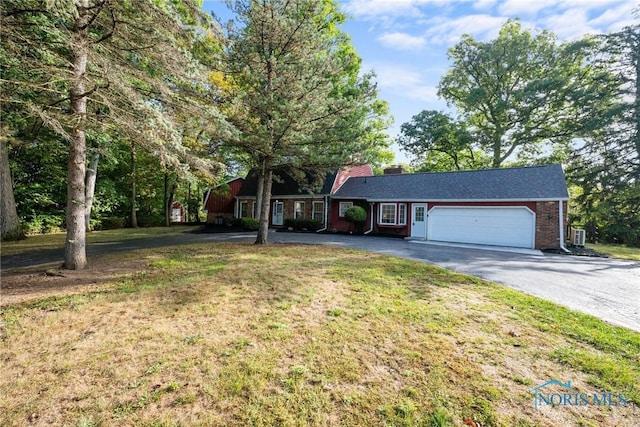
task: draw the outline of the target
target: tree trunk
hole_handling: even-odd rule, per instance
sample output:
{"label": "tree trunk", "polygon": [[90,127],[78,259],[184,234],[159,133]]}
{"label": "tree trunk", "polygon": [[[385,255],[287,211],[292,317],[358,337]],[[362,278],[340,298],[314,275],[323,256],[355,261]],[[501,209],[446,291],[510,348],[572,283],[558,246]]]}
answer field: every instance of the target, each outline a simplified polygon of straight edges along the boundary
{"label": "tree trunk", "polygon": [[193,210],[192,205],[193,205],[191,201],[191,184],[192,183],[188,182],[187,207],[186,216],[185,220],[187,221],[185,222],[191,222],[192,218],[193,218],[192,211]]}
{"label": "tree trunk", "polygon": [[92,207],[94,199],[95,188],[97,176],[97,171],[99,162],[100,154],[97,150],[92,155],[86,172],[85,187],[85,204],[86,202],[85,211],[85,230],[90,233],[91,227],[90,222]]}
{"label": "tree trunk", "polygon": [[131,163],[130,167],[131,181],[131,197],[130,202],[131,206],[130,217],[130,224],[131,228],[138,228],[137,215],[137,190],[136,186],[137,182],[136,171],[137,171],[136,164],[135,147],[133,143],[131,145]]}
{"label": "tree trunk", "polygon": [[165,224],[166,228],[170,226],[170,222],[169,187],[169,175],[168,171],[165,171],[164,178],[164,190],[163,207]]}
{"label": "tree trunk", "polygon": [[257,238],[255,244],[268,244],[268,231],[270,208],[271,192],[273,172],[270,165],[264,167],[264,173],[260,175],[260,180],[263,182],[262,189],[259,226]]}
{"label": "tree trunk", "polygon": [[7,144],[4,137],[0,135],[0,228],[1,232],[0,241],[20,240],[25,237],[17,214],[13,186],[13,182],[9,165]]}
{"label": "tree trunk", "polygon": [[640,180],[640,51],[639,53],[640,45],[640,34],[633,34],[633,38],[631,42],[632,48],[632,59],[635,69],[635,95],[633,116],[634,118],[634,135],[633,135],[636,152],[636,166],[637,164],[636,173],[636,178]]}
{"label": "tree trunk", "polygon": [[64,265],[66,269],[78,270],[86,267],[85,228],[85,185],[86,163],[86,126],[87,100],[85,80],[88,58],[88,50],[89,42],[88,25],[90,17],[88,7],[88,0],[76,1],[78,14],[72,35],[72,42],[71,46],[73,58],[72,62],[73,74],[70,89],[70,105],[74,126],[70,133],[70,144],[68,166],[66,223],[67,230],[65,248],[65,258]]}
{"label": "tree trunk", "polygon": [[264,164],[262,164],[259,171],[259,177],[257,185],[256,201],[255,202],[256,204],[254,210],[256,214],[256,219],[259,223],[261,219],[262,203],[264,184],[262,177],[264,176],[265,172],[264,168]]}

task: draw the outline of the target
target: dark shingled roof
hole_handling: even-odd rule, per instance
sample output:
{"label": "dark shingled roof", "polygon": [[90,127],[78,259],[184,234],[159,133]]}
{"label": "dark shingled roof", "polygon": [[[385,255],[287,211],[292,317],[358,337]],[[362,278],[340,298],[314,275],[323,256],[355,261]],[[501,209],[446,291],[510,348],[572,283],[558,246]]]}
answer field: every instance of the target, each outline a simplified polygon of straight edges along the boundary
{"label": "dark shingled roof", "polygon": [[[272,196],[307,195],[326,195],[330,194],[336,175],[335,171],[326,174],[323,179],[316,179],[317,175],[309,173],[302,180],[302,185],[297,181],[288,173],[284,171],[275,171],[271,192]],[[243,185],[237,195],[237,197],[255,197],[257,193],[258,181],[258,171],[253,169],[248,173]]]}
{"label": "dark shingled roof", "polygon": [[346,199],[363,199],[371,201],[440,201],[475,200],[480,201],[517,200],[568,199],[568,192],[561,165],[549,165],[545,166],[433,173],[402,174],[349,178],[337,192],[333,198]]}

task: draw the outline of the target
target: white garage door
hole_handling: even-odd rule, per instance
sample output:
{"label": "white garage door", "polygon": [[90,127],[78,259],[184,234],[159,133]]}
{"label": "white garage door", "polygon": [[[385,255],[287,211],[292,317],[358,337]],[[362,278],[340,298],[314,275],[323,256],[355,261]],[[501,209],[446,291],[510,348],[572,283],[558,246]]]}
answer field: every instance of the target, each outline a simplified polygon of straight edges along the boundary
{"label": "white garage door", "polygon": [[534,213],[525,207],[489,207],[485,208],[469,207],[434,207],[429,211],[428,220],[428,240],[468,243],[529,248],[534,248],[535,218]]}

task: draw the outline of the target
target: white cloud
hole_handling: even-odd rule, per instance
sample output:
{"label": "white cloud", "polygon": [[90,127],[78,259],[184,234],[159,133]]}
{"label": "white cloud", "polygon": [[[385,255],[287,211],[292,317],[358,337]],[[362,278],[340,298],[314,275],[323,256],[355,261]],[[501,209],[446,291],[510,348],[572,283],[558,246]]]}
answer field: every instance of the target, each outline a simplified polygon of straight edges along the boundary
{"label": "white cloud", "polygon": [[474,4],[473,5],[473,9],[478,10],[485,11],[490,9],[496,4],[496,0],[476,0]]}
{"label": "white cloud", "polygon": [[616,4],[624,4],[631,5],[633,9],[632,1],[626,0],[564,0],[562,3],[563,6],[567,8],[573,8],[578,7],[590,9],[597,8],[605,7],[609,7]]}
{"label": "white cloud", "polygon": [[587,11],[583,9],[576,8],[567,10],[562,14],[546,17],[542,22],[543,27],[552,31],[561,39],[574,39],[579,38],[588,33],[599,33],[598,29],[590,25],[588,20]]}
{"label": "white cloud", "polygon": [[428,21],[427,39],[432,43],[452,46],[458,42],[463,34],[471,34],[476,40],[489,40],[496,37],[501,27],[508,19],[504,17],[491,16],[484,14],[470,15],[455,18],[435,18]]}
{"label": "white cloud", "polygon": [[396,32],[382,35],[377,39],[385,46],[393,49],[400,50],[417,50],[425,45],[426,41],[423,37],[409,35],[411,34]]}
{"label": "white cloud", "polygon": [[[434,102],[438,101],[437,90],[435,86],[427,84],[422,74],[408,67],[396,64],[384,63],[379,63],[371,67],[376,73],[379,87],[384,91],[389,91],[406,98],[428,102]],[[367,67],[362,68],[367,70]]]}
{"label": "white cloud", "polygon": [[541,10],[558,4],[558,0],[507,0],[499,6],[498,10],[502,14],[506,16],[535,15]]}
{"label": "white cloud", "polygon": [[633,17],[633,12],[637,5],[635,5],[630,2],[628,3],[624,2],[616,7],[606,9],[603,13],[588,22],[593,26],[600,27],[604,29],[605,32],[615,32],[621,30],[623,27],[637,24],[637,20]]}
{"label": "white cloud", "polygon": [[393,16],[414,17],[414,18],[422,16],[421,6],[430,5],[446,5],[451,2],[448,0],[349,0],[344,7],[345,11],[359,17],[386,17]]}

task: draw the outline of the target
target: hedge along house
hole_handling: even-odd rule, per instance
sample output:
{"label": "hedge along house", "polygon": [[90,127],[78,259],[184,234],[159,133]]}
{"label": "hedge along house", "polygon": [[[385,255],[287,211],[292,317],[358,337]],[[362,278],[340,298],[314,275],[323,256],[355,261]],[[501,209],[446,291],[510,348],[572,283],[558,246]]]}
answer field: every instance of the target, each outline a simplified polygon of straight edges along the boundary
{"label": "hedge along house", "polygon": [[[275,172],[272,186],[269,225],[273,227],[283,227],[286,219],[310,219],[319,221],[322,230],[326,228],[330,201],[331,197],[344,182],[353,177],[372,176],[374,172],[369,164],[360,166],[345,167],[338,171],[327,173],[323,176],[310,173],[295,177],[285,170]],[[256,218],[258,210],[256,198],[258,186],[258,170],[251,170],[247,176],[240,190],[236,196],[236,207],[237,217],[245,217]]]}
{"label": "hedge along house", "polygon": [[236,207],[235,199],[244,182],[243,178],[239,177],[230,180],[206,191],[204,195],[203,210],[207,212],[207,218],[206,222],[209,224],[223,224],[226,219],[239,216]]}
{"label": "hedge along house", "polygon": [[544,166],[435,173],[418,173],[414,174],[388,173],[384,175],[348,179],[334,194],[330,217],[331,228],[337,231],[349,231],[350,224],[344,220],[344,212],[350,205],[359,204],[368,210],[366,233],[393,235],[414,239],[542,249],[564,248],[568,194],[565,178],[560,164]]}

